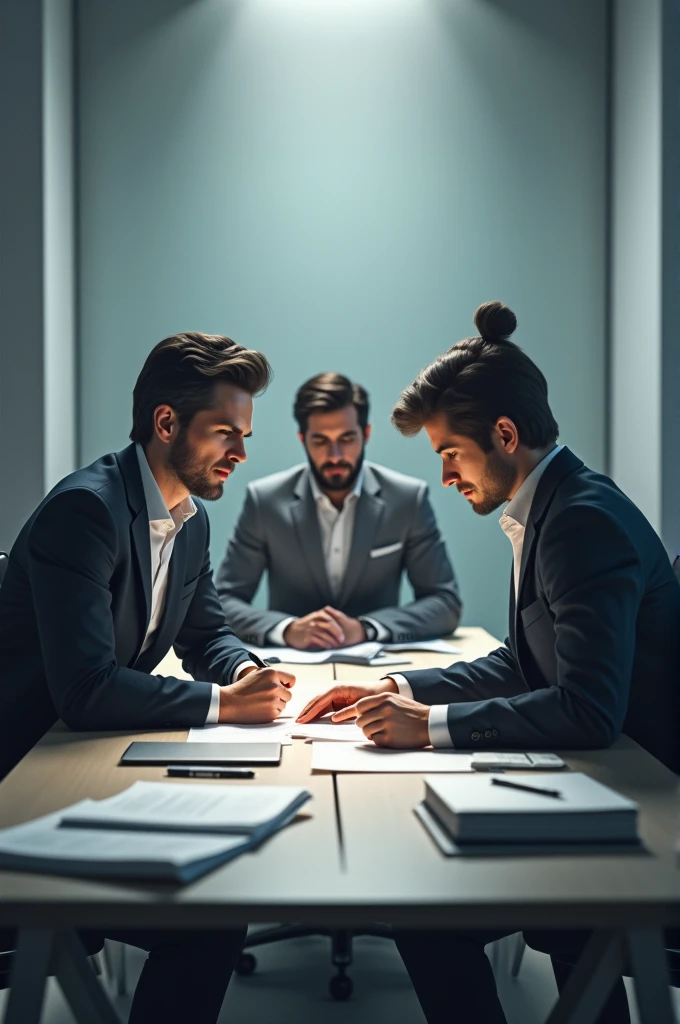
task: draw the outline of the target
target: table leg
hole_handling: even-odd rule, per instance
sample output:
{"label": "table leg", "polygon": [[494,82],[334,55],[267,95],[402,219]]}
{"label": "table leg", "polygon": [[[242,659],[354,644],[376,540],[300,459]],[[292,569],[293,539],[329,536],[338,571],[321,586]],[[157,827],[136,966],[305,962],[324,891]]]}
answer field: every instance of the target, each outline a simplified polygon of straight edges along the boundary
{"label": "table leg", "polygon": [[54,963],[53,967],[55,976],[73,1013],[78,1024],[120,1024],[119,1018],[98,980],[79,937],[73,930],[57,932]]}
{"label": "table leg", "polygon": [[19,931],[16,951],[14,955],[10,989],[3,1019],[4,1024],[39,1024],[52,957],[55,936],[53,931],[42,929],[30,929],[26,928]]}
{"label": "table leg", "polygon": [[627,929],[626,935],[631,973],[634,979],[640,1024],[674,1024],[675,1016],[672,1004],[663,934],[660,929]]}
{"label": "table leg", "polygon": [[620,933],[612,930],[600,930],[592,934],[545,1024],[594,1024],[616,981],[621,975],[623,968],[623,946]]}

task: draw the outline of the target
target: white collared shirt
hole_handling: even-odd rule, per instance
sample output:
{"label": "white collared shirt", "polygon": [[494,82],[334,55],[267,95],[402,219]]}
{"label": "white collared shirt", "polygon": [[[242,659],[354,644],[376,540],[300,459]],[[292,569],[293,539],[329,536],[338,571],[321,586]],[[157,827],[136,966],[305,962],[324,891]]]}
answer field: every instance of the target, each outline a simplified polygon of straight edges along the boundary
{"label": "white collared shirt", "polygon": [[[559,444],[537,465],[525,479],[504,510],[499,520],[501,527],[509,538],[513,549],[513,561],[515,592],[516,600],[518,596],[519,579],[525,531],[530,511],[540,479],[554,457],[565,447]],[[447,721],[447,713],[448,705],[433,705],[430,710],[428,721],[429,740],[433,747],[453,747]],[[398,674],[390,676],[395,682],[400,694],[413,699],[412,689],[404,677]]]}
{"label": "white collared shirt", "polygon": [[[198,511],[190,495],[169,511],[149,465],[142,446],[135,444],[149,522],[151,565],[151,613],[141,652],[148,649],[161,622],[166,602],[169,566],[175,539],[185,523]],[[217,724],[219,718],[220,688],[217,684],[212,684],[211,700],[205,725]],[[232,683],[236,674],[249,665],[256,667],[253,662],[240,662],[232,676]]]}
{"label": "white collared shirt", "polygon": [[[340,597],[351,550],[355,524],[357,505],[363,488],[364,470],[362,466],[351,492],[346,496],[341,509],[337,508],[319,486],[310,469],[310,483],[316,507],[325,567],[333,598],[337,601]],[[284,633],[289,624],[295,621],[295,617],[291,616],[278,623],[268,634],[268,642],[281,646],[285,644]],[[380,641],[389,639],[389,631],[377,621],[364,616],[376,629],[376,639]]]}

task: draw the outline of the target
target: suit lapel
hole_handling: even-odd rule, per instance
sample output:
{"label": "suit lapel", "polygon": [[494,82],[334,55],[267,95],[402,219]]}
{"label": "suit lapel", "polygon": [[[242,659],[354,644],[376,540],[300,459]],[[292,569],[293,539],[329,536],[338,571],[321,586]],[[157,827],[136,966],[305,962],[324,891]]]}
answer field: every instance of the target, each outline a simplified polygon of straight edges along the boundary
{"label": "suit lapel", "polygon": [[556,490],[564,478],[584,465],[567,447],[557,454],[546,468],[538,483],[528,516],[523,542],[518,585],[514,613],[512,617],[516,649],[516,639],[519,629],[518,612],[522,606],[521,598],[527,567],[535,549],[541,525]]}
{"label": "suit lapel", "polygon": [[176,635],[176,626],[184,582],[186,574],[187,548],[187,523],[176,536],[168,569],[168,577],[163,614],[153,642],[148,650],[144,653],[143,658],[149,653],[154,665],[158,663],[159,657],[155,654],[155,650],[166,652],[170,647]]}
{"label": "suit lapel", "polygon": [[370,557],[370,553],[384,510],[384,501],[380,496],[380,487],[369,465],[365,465],[363,487],[356,508],[351,549],[339,599],[339,605],[341,609],[347,605],[349,598],[360,580]]}
{"label": "suit lapel", "polygon": [[137,657],[147,631],[151,613],[151,563],[149,522],[140,471],[134,443],[116,455],[125,485],[128,504],[132,515],[131,530],[132,547],[136,562],[138,578],[138,586],[143,595],[144,603],[144,620],[139,622],[140,632],[136,653]]}
{"label": "suit lapel", "polygon": [[291,506],[291,514],[298,542],[310,573],[318,589],[322,605],[327,603],[330,597],[330,587],[325,567],[316,507],[309,479],[309,469],[304,469],[295,490],[294,500]]}

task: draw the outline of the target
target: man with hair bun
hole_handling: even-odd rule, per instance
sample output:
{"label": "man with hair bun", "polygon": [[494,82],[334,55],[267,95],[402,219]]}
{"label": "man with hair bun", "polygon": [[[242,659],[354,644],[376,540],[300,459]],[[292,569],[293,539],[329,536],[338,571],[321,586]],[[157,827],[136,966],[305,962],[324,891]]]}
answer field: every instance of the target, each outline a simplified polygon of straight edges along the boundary
{"label": "man with hair bun", "polygon": [[[340,373],[326,372],[308,379],[295,394],[294,414],[307,463],[253,482],[248,488],[242,511],[215,581],[228,621],[245,642],[261,646],[268,644],[326,650],[370,640],[406,642],[450,635],[458,625],[461,609],[456,580],[423,482],[363,459],[371,432],[368,393]],[[264,572],[268,577],[269,607],[263,610],[251,604]],[[401,581],[405,572],[414,592],[414,600],[402,606],[399,602]]]}
{"label": "man with hair bun", "polygon": [[[478,334],[458,343],[424,369],[402,393],[391,420],[405,437],[424,429],[442,462],[442,484],[456,489],[478,515],[487,515],[506,504],[499,522],[513,547],[508,638],[500,648],[475,662],[389,676],[375,685],[339,685],[308,703],[299,720],[305,722],[333,710],[335,722],[353,720],[380,746],[513,750],[599,749],[609,747],[624,731],[674,772],[680,771],[680,690],[676,673],[680,658],[680,590],[662,542],[638,508],[608,477],[588,469],[568,448],[557,444],[558,426],[549,407],[546,379],[529,357],[509,339],[517,326],[514,312],[497,301],[481,305],[474,316]],[[484,947],[503,932],[447,933],[408,932],[396,938],[429,1024],[501,1024],[505,1021]],[[563,985],[585,938],[584,933],[565,935],[525,932],[528,943],[551,954],[558,984]],[[630,1020],[623,983],[619,982],[599,1019],[600,1024],[626,1024]]]}

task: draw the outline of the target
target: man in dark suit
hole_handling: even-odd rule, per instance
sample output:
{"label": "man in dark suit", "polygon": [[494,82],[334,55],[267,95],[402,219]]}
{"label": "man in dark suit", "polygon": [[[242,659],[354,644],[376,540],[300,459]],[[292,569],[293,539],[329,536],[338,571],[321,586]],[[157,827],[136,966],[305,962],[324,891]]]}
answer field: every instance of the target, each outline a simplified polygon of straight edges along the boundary
{"label": "man in dark suit", "polygon": [[[180,728],[219,722],[264,722],[273,720],[288,702],[295,677],[264,667],[246,651],[227,624],[212,582],[207,514],[198,498],[217,500],[229,475],[246,457],[243,440],[251,435],[253,396],[267,386],[271,371],[265,357],[224,337],[193,333],[174,336],[156,345],[147,359],[134,389],[132,445],[66,477],[49,493],[25,525],[13,547],[0,593],[0,777],[4,776],[59,717],[73,730]],[[220,933],[134,932],[124,940],[151,950],[134,999],[131,1022],[191,1021],[214,1024],[243,938],[243,929]],[[152,672],[172,645],[193,680],[156,675]],[[88,946],[100,939],[86,935]]]}
{"label": "man in dark suit", "polygon": [[[434,449],[443,459],[443,486],[455,486],[479,515],[487,515],[508,501],[500,521],[513,546],[509,638],[502,647],[474,663],[391,676],[374,686],[340,686],[312,701],[301,715],[302,722],[336,708],[335,721],[354,718],[367,736],[382,746],[537,750],[605,748],[624,731],[674,771],[680,770],[680,690],[677,679],[680,650],[680,591],[662,543],[642,514],[609,478],[588,469],[567,448],[556,445],[558,429],[548,404],[546,381],[538,368],[509,338],[517,325],[513,312],[498,302],[479,307],[475,320],[480,335],[459,343],[425,369],[402,395],[392,420],[405,436],[425,428]],[[457,1024],[481,1020],[493,1024],[505,1021],[483,947],[503,933],[458,934],[400,933],[398,944],[429,1022],[449,1021],[454,1010]],[[529,943],[552,953],[558,983],[563,983],[584,937],[528,934]],[[601,1024],[618,1024],[629,1019],[623,984],[618,985],[602,1015]]]}
{"label": "man in dark suit", "polygon": [[[244,641],[262,646],[267,644],[326,649],[372,640],[401,642],[445,636],[454,631],[462,611],[455,578],[423,481],[363,460],[370,433],[368,395],[364,389],[339,373],[322,373],[308,380],[297,392],[294,411],[308,463],[250,483],[240,517],[215,581],[228,621]],[[265,570],[268,576],[269,608],[257,609],[250,604]],[[399,604],[401,579],[405,572],[415,595],[412,603]]]}

